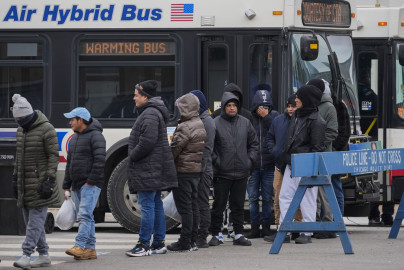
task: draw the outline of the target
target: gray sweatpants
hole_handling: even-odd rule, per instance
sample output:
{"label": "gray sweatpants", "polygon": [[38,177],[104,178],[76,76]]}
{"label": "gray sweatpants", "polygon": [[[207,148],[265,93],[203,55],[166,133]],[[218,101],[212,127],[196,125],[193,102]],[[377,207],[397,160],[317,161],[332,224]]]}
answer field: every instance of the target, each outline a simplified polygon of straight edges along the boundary
{"label": "gray sweatpants", "polygon": [[23,208],[23,213],[24,219],[26,226],[26,237],[22,245],[23,254],[29,256],[35,252],[35,246],[37,251],[41,255],[47,255],[49,247],[47,243],[46,244],[45,230],[44,226],[47,214],[48,206],[32,208],[31,209]]}

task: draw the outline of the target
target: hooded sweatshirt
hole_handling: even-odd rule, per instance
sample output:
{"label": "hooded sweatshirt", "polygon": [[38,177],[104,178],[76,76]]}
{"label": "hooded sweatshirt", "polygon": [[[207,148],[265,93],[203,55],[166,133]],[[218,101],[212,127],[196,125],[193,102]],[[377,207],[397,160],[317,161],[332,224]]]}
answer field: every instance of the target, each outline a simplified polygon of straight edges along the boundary
{"label": "hooded sweatshirt", "polygon": [[[259,144],[259,149],[257,158],[254,163],[254,169],[274,169],[275,162],[272,153],[268,149],[266,143],[266,137],[268,133],[272,123],[275,117],[280,114],[276,111],[272,110],[272,95],[266,90],[257,90],[253,98],[252,105],[253,126],[254,126]],[[269,111],[268,115],[263,118],[258,115],[255,111],[261,106],[265,106],[269,107]]]}

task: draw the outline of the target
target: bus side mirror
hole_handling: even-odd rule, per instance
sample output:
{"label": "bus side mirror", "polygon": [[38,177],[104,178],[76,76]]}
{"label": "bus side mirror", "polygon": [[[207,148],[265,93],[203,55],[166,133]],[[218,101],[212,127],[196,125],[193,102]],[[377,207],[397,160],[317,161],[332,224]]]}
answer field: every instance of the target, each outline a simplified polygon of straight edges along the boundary
{"label": "bus side mirror", "polygon": [[400,44],[402,45],[399,45],[399,50],[398,54],[399,58],[399,62],[401,66],[404,66],[404,44]]}
{"label": "bus side mirror", "polygon": [[304,35],[301,37],[300,44],[300,48],[301,56],[302,60],[307,61],[312,61],[317,59],[318,55],[318,41],[316,36],[308,35]]}

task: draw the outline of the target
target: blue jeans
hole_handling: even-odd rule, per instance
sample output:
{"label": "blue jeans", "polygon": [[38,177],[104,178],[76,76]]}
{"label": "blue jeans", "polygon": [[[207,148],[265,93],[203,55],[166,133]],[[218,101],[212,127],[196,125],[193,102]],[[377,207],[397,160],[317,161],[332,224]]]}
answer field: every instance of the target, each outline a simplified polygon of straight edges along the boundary
{"label": "blue jeans", "polygon": [[262,207],[262,224],[270,222],[272,203],[273,187],[274,169],[267,169],[265,170],[255,169],[252,173],[247,185],[247,190],[249,197],[249,201],[250,215],[251,223],[260,224],[260,212],[259,205],[260,189],[261,187]]}
{"label": "blue jeans", "polygon": [[79,192],[74,192],[74,201],[76,206],[76,210],[78,210],[77,218],[79,223],[78,233],[75,240],[75,245],[82,248],[95,249],[96,238],[95,237],[95,224],[94,219],[93,212],[96,206],[98,198],[100,194],[101,189],[96,186],[91,186],[83,185]]}
{"label": "blue jeans", "polygon": [[166,227],[166,223],[162,200],[161,199],[161,191],[140,191],[137,193],[138,203],[141,207],[141,227],[139,233],[139,241],[145,245],[150,246],[150,241],[153,233],[153,243],[159,243],[165,239]]}
{"label": "blue jeans", "polygon": [[340,175],[332,175],[331,177],[331,181],[335,194],[342,216],[344,215],[344,196],[342,188],[342,183],[340,177]]}

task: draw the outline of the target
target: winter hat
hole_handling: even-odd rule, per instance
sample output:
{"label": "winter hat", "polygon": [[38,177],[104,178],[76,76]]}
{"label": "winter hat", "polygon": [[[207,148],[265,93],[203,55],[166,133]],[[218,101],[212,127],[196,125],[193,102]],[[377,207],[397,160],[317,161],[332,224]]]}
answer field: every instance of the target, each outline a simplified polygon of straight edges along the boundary
{"label": "winter hat", "polygon": [[323,80],[325,87],[325,88],[323,92],[324,94],[328,94],[331,98],[331,92],[329,84],[326,80]]}
{"label": "winter hat", "polygon": [[306,84],[306,85],[310,85],[315,86],[319,89],[322,91],[320,92],[324,92],[325,88],[325,85],[322,79],[311,79],[313,80],[309,80]]}
{"label": "winter hat", "polygon": [[303,104],[303,108],[312,108],[316,107],[320,104],[322,95],[322,93],[318,87],[311,85],[302,85],[304,86],[300,87],[296,93],[297,98],[301,100]]}
{"label": "winter hat", "polygon": [[289,96],[287,100],[287,105],[292,104],[290,105],[296,106],[296,101],[295,103],[296,95],[297,94],[293,94]]}
{"label": "winter hat", "polygon": [[157,81],[153,80],[149,80],[145,81],[138,83],[135,87],[141,94],[148,97],[149,98],[155,97],[156,95],[158,85]]}
{"label": "winter hat", "polygon": [[199,99],[200,105],[199,112],[200,116],[204,111],[208,110],[208,108],[206,98],[203,93],[199,90],[193,90],[189,92],[193,94]]}
{"label": "winter hat", "polygon": [[13,118],[22,117],[33,114],[33,110],[31,105],[27,100],[27,99],[23,97],[19,94],[14,94],[12,98],[12,100],[14,103],[13,107],[10,108],[10,109],[13,113]]}
{"label": "winter hat", "polygon": [[91,117],[90,113],[89,112],[86,108],[82,107],[78,107],[72,110],[72,111],[68,113],[64,113],[64,116],[69,119],[77,117],[79,117],[87,121],[90,121]]}
{"label": "winter hat", "polygon": [[230,92],[234,94],[239,100],[240,105],[242,104],[243,94],[242,96],[242,91],[239,86],[234,83],[230,83],[224,87],[224,92]]}

